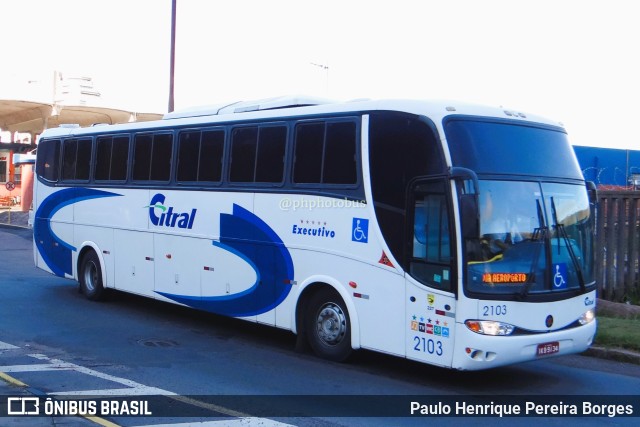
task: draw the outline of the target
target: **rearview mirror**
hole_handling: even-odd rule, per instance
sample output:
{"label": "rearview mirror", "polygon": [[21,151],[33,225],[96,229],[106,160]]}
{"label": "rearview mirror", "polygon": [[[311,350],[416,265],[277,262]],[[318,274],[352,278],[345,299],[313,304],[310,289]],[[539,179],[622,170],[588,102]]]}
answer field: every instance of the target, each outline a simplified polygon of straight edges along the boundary
{"label": "rearview mirror", "polygon": [[467,239],[479,238],[480,227],[479,226],[479,220],[478,199],[477,194],[462,194],[459,199],[461,221],[462,233],[464,238]]}

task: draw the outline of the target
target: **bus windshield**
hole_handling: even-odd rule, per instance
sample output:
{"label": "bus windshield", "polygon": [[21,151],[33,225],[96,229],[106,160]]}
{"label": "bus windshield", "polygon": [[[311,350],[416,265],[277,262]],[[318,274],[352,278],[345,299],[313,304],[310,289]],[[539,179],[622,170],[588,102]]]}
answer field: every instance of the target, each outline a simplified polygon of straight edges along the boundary
{"label": "bus windshield", "polygon": [[493,297],[498,294],[523,299],[530,295],[582,291],[593,285],[593,234],[589,201],[580,170],[564,131],[559,128],[525,123],[455,117],[445,124],[453,165],[474,170],[480,179],[478,192],[479,234],[465,239],[466,291]]}
{"label": "bus windshield", "polygon": [[496,119],[462,118],[455,116],[446,121],[445,128],[453,165],[470,169],[478,174],[505,175],[515,175],[539,178],[544,177],[568,179],[583,181],[582,173],[566,134],[563,129],[529,122],[507,122]]}
{"label": "bus windshield", "polygon": [[509,181],[480,180],[479,204],[480,208],[480,237],[466,240],[467,290],[480,293],[517,295],[524,298],[529,294],[535,294],[583,289],[593,283],[591,251],[593,237],[588,198],[582,185]]}

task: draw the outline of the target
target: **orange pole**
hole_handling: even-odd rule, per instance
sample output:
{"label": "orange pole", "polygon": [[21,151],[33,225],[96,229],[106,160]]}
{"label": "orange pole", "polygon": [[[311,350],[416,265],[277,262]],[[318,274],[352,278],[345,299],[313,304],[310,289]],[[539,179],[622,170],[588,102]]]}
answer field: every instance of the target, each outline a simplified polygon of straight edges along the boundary
{"label": "orange pole", "polygon": [[28,212],[31,206],[33,199],[33,187],[34,175],[33,171],[34,167],[30,164],[22,164],[21,187],[21,212]]}

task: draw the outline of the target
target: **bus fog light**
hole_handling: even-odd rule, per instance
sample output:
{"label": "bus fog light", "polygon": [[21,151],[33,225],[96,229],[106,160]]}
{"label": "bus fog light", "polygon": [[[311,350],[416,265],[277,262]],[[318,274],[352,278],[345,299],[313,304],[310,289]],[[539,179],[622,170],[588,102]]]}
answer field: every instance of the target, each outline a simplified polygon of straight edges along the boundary
{"label": "bus fog light", "polygon": [[585,325],[591,323],[595,318],[595,312],[592,308],[586,312],[582,314],[578,320],[581,325]]}
{"label": "bus fog light", "polygon": [[487,335],[498,336],[504,336],[512,334],[515,328],[514,326],[506,323],[494,321],[466,320],[465,324],[467,328],[476,333]]}

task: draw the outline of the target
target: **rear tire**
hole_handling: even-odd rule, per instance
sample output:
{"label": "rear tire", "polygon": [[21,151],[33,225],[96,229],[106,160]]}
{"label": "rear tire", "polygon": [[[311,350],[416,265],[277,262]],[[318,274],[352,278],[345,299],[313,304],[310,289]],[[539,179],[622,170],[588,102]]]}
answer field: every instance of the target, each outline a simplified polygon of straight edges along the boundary
{"label": "rear tire", "polygon": [[353,350],[351,346],[351,328],[349,315],[343,300],[335,290],[327,288],[323,288],[310,297],[308,302],[305,319],[305,331],[310,345],[316,355],[322,358],[338,362],[343,362],[350,356]]}
{"label": "rear tire", "polygon": [[88,300],[96,301],[103,300],[105,296],[106,291],[103,285],[101,268],[99,259],[95,252],[91,250],[84,255],[80,264],[79,281],[82,292]]}

